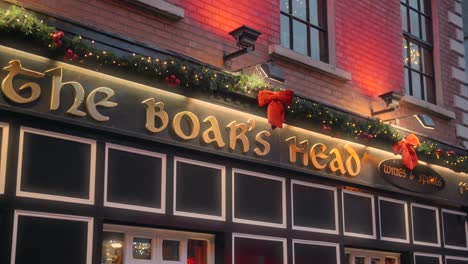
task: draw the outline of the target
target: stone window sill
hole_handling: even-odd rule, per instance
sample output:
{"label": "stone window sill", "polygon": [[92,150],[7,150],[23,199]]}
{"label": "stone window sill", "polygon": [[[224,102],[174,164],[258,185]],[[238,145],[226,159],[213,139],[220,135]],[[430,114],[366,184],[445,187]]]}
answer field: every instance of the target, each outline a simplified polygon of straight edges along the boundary
{"label": "stone window sill", "polygon": [[422,100],[414,97],[412,96],[406,95],[404,96],[403,96],[401,100],[401,104],[406,104],[404,103],[410,104],[437,115],[443,118],[450,119],[455,119],[456,117],[455,113],[442,107]]}
{"label": "stone window sill", "polygon": [[184,9],[168,2],[163,0],[127,0],[128,2],[141,6],[145,8],[149,8],[157,13],[170,19],[176,21],[181,19],[184,18]]}
{"label": "stone window sill", "polygon": [[352,74],[342,69],[336,67],[336,66],[313,59],[302,54],[276,44],[269,46],[269,55],[285,59],[294,63],[297,63],[322,73],[340,80],[346,81],[350,81],[352,78]]}

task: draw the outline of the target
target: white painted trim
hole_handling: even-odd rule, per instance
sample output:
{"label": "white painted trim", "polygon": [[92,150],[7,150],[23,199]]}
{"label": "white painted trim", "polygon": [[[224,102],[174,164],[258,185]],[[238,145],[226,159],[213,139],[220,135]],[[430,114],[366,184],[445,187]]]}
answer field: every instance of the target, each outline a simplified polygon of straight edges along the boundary
{"label": "white painted trim", "polygon": [[238,233],[233,233],[232,236],[232,264],[235,264],[235,238],[244,238],[258,240],[262,240],[273,241],[282,242],[283,246],[283,264],[287,264],[287,258],[288,260],[287,253],[287,240],[286,238],[282,238],[265,236],[254,235]]}
{"label": "white painted trim", "polygon": [[9,124],[1,122],[0,123],[0,128],[2,128],[1,148],[0,171],[0,194],[4,194],[5,192],[6,178],[6,172],[7,162],[8,152],[9,132]]}
{"label": "white painted trim", "polygon": [[[376,231],[375,210],[375,206],[374,195],[370,194],[353,191],[342,189],[342,210],[343,230],[343,234],[346,236],[350,236],[354,237],[372,239],[376,239]],[[372,235],[356,233],[354,232],[346,232],[345,225],[345,205],[344,196],[345,192],[347,194],[370,198],[371,202],[372,212],[372,221],[373,225],[372,229],[373,231]]]}
{"label": "white painted trim", "polygon": [[[331,234],[339,234],[338,208],[338,204],[337,189],[338,188],[329,186],[311,183],[295,180],[291,180],[291,213],[292,229],[297,230],[315,232]],[[335,230],[329,229],[316,228],[299,226],[294,224],[294,195],[293,186],[294,184],[299,185],[315,188],[333,191],[334,197],[334,201],[335,223]]]}
{"label": "white painted trim", "polygon": [[[440,229],[439,212],[438,208],[431,206],[424,205],[415,203],[411,203],[411,217],[412,219],[411,224],[412,230],[413,244],[426,246],[439,247],[441,246],[440,233]],[[413,207],[416,207],[426,209],[433,210],[436,216],[437,239],[438,243],[431,243],[420,241],[415,240],[414,233],[414,220]]]}
{"label": "white painted trim", "polygon": [[[444,248],[459,250],[467,250],[468,248],[468,235],[467,224],[466,220],[467,214],[463,212],[445,209],[443,209],[441,210],[442,220],[442,232],[444,244]],[[444,218],[444,213],[459,215],[465,216],[465,222],[464,226],[465,230],[465,235],[466,247],[462,247],[456,246],[447,245],[445,241],[444,219]]]}
{"label": "white painted trim", "polygon": [[[20,133],[18,154],[17,173],[16,196],[49,200],[92,205],[94,204],[95,196],[96,158],[96,141],[94,140],[84,138],[70,135],[26,127],[20,126]],[[90,145],[90,162],[89,185],[89,195],[88,199],[76,198],[64,196],[39,193],[22,191],[21,186],[22,169],[24,134],[26,133],[34,134],[49,137],[81,143]]]}
{"label": "white painted trim", "polygon": [[337,260],[336,264],[340,264],[341,263],[340,256],[340,248],[338,243],[332,243],[317,241],[301,240],[297,239],[293,239],[292,242],[292,260],[293,264],[295,264],[295,244],[317,245],[320,246],[335,247],[336,249],[336,260]]}
{"label": "white painted trim", "polygon": [[[396,242],[405,243],[409,243],[409,224],[408,209],[408,205],[406,201],[400,200],[384,197],[379,196],[378,199],[379,216],[380,236],[381,240],[385,241]],[[382,234],[381,212],[380,205],[380,201],[385,201],[400,204],[402,204],[404,207],[405,223],[405,227],[406,239],[393,238],[389,237],[384,237]]]}
{"label": "white painted trim", "polygon": [[445,256],[445,264],[447,264],[447,259],[456,260],[464,261],[468,262],[468,258],[464,257],[452,256]]}
{"label": "white painted trim", "polygon": [[[213,220],[222,221],[226,221],[226,170],[225,166],[221,165],[194,160],[180,157],[174,157],[174,175],[173,180],[174,178],[173,189],[173,214],[177,216],[183,216],[196,218]],[[176,209],[177,199],[176,201],[177,189],[177,162],[187,163],[189,164],[216,169],[221,171],[221,216],[219,216],[204,214],[180,211]]]}
{"label": "white painted trim", "polygon": [[14,210],[14,215],[13,232],[12,239],[11,260],[11,264],[15,264],[17,240],[18,220],[19,216],[24,216],[37,217],[51,219],[56,219],[72,221],[79,221],[87,223],[87,245],[86,249],[87,255],[86,260],[86,264],[92,264],[92,255],[93,239],[94,219],[91,217],[87,217],[71,215],[56,214],[50,213],[38,212],[18,210]]}
{"label": "white painted trim", "polygon": [[[287,224],[286,201],[286,187],[285,178],[249,171],[241,169],[233,168],[232,171],[232,217],[234,223],[238,223],[256,225],[263,226],[281,228],[286,228]],[[238,218],[235,215],[235,193],[236,195],[235,186],[235,174],[238,173],[250,176],[273,180],[281,182],[282,186],[282,223],[279,224],[275,223],[261,221]]]}
{"label": "white painted trim", "polygon": [[[137,261],[125,258],[131,256],[131,244],[132,243],[127,243],[130,247],[124,247],[124,260],[131,261],[137,263],[178,263],[186,263],[187,259],[187,250],[188,240],[202,240],[207,241],[207,255],[208,264],[215,264],[215,235],[211,234],[200,233],[170,230],[160,229],[141,227],[104,224],[103,229],[104,232],[116,232],[124,234],[124,241],[129,242],[135,237],[143,237],[152,239],[152,253],[154,257],[149,261]],[[162,240],[175,240],[179,241],[180,248],[179,261],[162,261]]]}
{"label": "white painted trim", "polygon": [[[165,214],[166,194],[166,155],[164,154],[129,147],[110,143],[105,143],[105,154],[104,191],[104,206],[116,208],[132,210]],[[161,203],[161,208],[154,207],[140,206],[136,205],[119,203],[115,202],[110,202],[108,199],[108,171],[109,153],[109,149],[132,153],[140,155],[152,157],[156,158],[161,159],[161,195],[160,199]]]}
{"label": "white painted trim", "polygon": [[434,254],[424,253],[418,252],[414,252],[413,255],[413,263],[416,264],[417,264],[416,261],[416,256],[421,256],[437,258],[439,259],[439,264],[442,264],[442,255]]}

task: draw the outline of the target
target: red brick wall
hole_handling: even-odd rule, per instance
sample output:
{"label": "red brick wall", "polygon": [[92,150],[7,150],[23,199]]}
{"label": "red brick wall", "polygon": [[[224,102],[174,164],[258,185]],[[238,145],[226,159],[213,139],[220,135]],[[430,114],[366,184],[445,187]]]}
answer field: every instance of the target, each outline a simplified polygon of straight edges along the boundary
{"label": "red brick wall", "polygon": [[[236,0],[173,0],[169,1],[185,9],[185,18],[177,22],[171,21],[152,12],[120,0],[94,0],[90,1],[78,0],[19,0],[26,7],[64,16],[101,29],[118,34],[161,48],[172,50],[219,67],[225,67],[222,62],[223,51],[230,52],[236,50],[235,41],[226,33],[239,26],[245,24],[262,32],[254,53],[234,59],[229,68],[233,70],[268,60],[268,44],[280,44],[279,4],[280,0],[266,1]],[[376,96],[391,90],[404,92],[404,83],[402,49],[402,37],[399,1],[352,0],[334,0],[336,10],[335,21],[337,66],[352,73],[352,80],[347,82],[340,81],[294,63],[279,60],[275,60],[284,70],[289,88],[324,103],[345,108],[365,116],[369,116],[371,104],[377,110],[385,106]],[[457,63],[457,58],[447,49],[441,50],[442,81],[444,92],[444,104],[452,111],[453,98],[452,94],[458,92],[458,86],[450,77],[450,65]],[[445,141],[455,142],[454,123],[440,118],[435,120],[440,127],[448,128],[430,131],[421,129],[413,120],[400,123],[410,129],[424,133]],[[448,47],[448,40],[453,31],[447,23],[447,11],[453,7],[453,0],[434,0],[440,16],[441,47]],[[402,107],[399,111],[383,117],[401,116],[421,111],[412,107]]]}

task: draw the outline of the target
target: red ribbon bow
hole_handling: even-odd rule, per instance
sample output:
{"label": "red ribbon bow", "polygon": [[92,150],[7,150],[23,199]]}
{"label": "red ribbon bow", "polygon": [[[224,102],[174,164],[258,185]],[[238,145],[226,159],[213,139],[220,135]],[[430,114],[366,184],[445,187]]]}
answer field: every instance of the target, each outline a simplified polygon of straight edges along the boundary
{"label": "red ribbon bow", "polygon": [[285,112],[283,107],[283,103],[289,106],[292,102],[293,95],[293,91],[289,90],[282,91],[278,92],[274,92],[266,90],[261,90],[258,95],[258,102],[261,107],[268,104],[267,113],[267,118],[273,129],[277,127],[282,128],[282,125],[285,119]]}
{"label": "red ribbon bow", "polygon": [[398,142],[392,147],[394,153],[396,154],[400,153],[402,156],[402,161],[404,166],[410,170],[412,170],[417,166],[418,162],[418,158],[414,147],[419,146],[420,142],[417,136],[413,134],[409,134],[405,139]]}

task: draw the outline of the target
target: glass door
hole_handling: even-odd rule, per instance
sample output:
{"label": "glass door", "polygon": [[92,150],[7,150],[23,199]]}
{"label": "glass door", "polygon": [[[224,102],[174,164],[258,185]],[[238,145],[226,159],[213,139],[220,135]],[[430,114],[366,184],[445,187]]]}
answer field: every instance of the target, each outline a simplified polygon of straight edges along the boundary
{"label": "glass door", "polygon": [[345,248],[345,253],[346,258],[345,263],[350,264],[400,264],[400,254],[398,253],[378,251],[366,250],[361,249]]}

